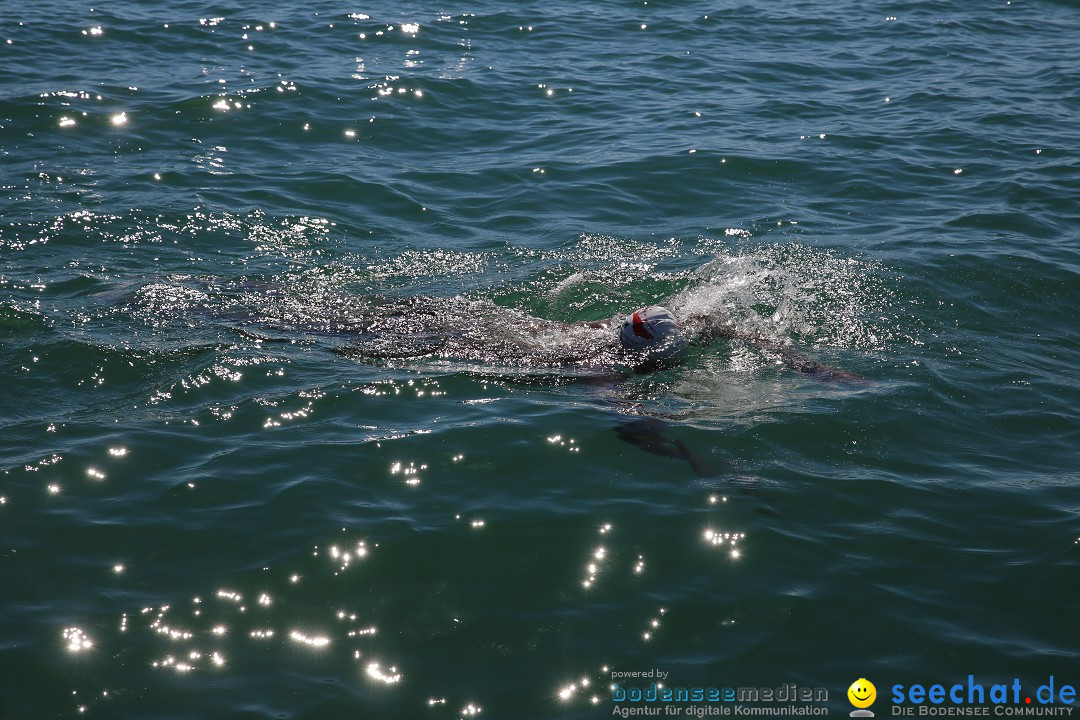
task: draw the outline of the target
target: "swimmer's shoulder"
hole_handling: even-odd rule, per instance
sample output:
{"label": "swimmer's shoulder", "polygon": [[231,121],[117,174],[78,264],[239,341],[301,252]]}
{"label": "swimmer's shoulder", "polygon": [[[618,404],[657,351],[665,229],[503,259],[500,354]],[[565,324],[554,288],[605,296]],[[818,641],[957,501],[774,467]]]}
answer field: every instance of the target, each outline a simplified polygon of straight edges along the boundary
{"label": "swimmer's shoulder", "polygon": [[695,313],[687,316],[683,322],[686,332],[694,338],[695,342],[706,344],[717,339],[733,339],[740,337],[740,333],[733,323],[725,317],[714,314]]}

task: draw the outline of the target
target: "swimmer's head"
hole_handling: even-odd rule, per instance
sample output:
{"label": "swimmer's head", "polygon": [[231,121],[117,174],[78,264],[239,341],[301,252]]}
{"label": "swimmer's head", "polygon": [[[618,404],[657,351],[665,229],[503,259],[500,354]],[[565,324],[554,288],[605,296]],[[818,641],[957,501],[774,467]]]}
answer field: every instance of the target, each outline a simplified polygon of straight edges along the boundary
{"label": "swimmer's head", "polygon": [[676,319],[667,309],[659,306],[652,306],[639,309],[626,318],[620,330],[620,344],[633,355],[635,367],[643,369],[674,366],[684,359],[688,345],[687,339]]}

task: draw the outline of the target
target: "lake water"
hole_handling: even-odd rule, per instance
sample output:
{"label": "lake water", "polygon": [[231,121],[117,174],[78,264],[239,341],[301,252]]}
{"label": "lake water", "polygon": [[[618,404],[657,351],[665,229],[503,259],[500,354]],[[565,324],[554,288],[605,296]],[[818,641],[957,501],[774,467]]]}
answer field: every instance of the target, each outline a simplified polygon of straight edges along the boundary
{"label": "lake water", "polygon": [[[613,715],[613,673],[665,672],[668,687],[825,687],[831,715],[848,714],[847,686],[863,677],[877,684],[876,715],[888,715],[893,685],[965,683],[1079,684],[1080,444],[1080,243],[1080,11],[1072,1],[526,2],[310,4],[115,1],[0,4],[0,718],[599,718]],[[873,382],[819,382],[736,340],[697,343],[682,366],[608,383],[591,370],[536,361],[570,322],[598,320],[652,304],[722,317]],[[510,356],[444,344],[447,330],[524,346]],[[698,466],[639,447],[662,440],[696,454]]]}

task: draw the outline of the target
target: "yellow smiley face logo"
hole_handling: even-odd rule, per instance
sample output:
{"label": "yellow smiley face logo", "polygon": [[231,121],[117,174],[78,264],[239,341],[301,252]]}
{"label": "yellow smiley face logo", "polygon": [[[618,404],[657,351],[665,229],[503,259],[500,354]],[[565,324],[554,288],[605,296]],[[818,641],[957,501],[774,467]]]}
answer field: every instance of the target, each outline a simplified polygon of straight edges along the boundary
{"label": "yellow smiley face logo", "polygon": [[864,678],[860,678],[851,685],[848,689],[847,695],[849,700],[854,707],[862,709],[871,706],[876,698],[876,689],[874,685]]}

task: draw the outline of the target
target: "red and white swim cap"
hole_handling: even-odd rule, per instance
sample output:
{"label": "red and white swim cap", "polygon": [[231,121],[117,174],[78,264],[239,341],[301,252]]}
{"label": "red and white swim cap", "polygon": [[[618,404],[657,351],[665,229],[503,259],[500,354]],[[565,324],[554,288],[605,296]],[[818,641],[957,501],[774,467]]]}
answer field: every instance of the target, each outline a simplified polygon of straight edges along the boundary
{"label": "red and white swim cap", "polygon": [[634,311],[624,322],[620,331],[620,342],[624,348],[641,354],[642,358],[641,364],[653,363],[666,364],[673,364],[682,360],[686,352],[688,342],[679,324],[668,309],[658,306],[650,306]]}

